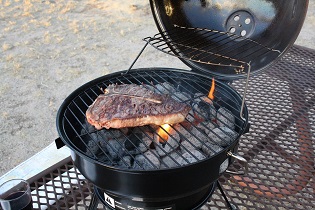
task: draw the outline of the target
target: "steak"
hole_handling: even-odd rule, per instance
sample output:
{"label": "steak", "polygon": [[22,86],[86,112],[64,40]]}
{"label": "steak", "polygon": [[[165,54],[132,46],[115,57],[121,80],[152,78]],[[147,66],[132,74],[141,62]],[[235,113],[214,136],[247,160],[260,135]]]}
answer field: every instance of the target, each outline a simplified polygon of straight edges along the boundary
{"label": "steak", "polygon": [[191,108],[190,106],[175,100],[168,95],[160,94],[156,93],[145,86],[133,84],[124,84],[120,85],[110,85],[105,89],[104,94],[99,95],[93,103],[89,107],[86,112],[87,121],[97,129],[100,129],[104,127],[107,129],[112,128],[134,127],[152,124],[158,125],[179,123],[185,120],[186,117]]}

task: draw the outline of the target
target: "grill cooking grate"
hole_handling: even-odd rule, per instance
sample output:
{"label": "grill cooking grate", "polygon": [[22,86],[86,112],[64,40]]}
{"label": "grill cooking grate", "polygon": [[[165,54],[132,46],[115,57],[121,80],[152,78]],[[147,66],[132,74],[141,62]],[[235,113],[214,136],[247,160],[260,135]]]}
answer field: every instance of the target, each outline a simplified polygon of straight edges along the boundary
{"label": "grill cooking grate", "polygon": [[[190,112],[186,119],[183,123],[176,125],[171,125],[173,130],[166,133],[171,137],[163,144],[156,141],[157,131],[158,126],[146,126],[134,128],[116,129],[108,129],[97,130],[86,122],[85,113],[88,107],[102,92],[109,84],[135,84],[153,87],[157,92],[166,91],[170,96],[184,103],[192,105],[202,97],[207,96],[209,90],[211,85],[211,80],[200,75],[193,73],[163,69],[154,71],[146,69],[147,70],[134,70],[126,74],[120,73],[110,78],[99,79],[92,85],[85,87],[81,87],[82,93],[75,97],[67,107],[64,113],[63,126],[67,136],[70,141],[70,145],[89,157],[106,165],[110,166],[119,167],[130,170],[154,170],[162,168],[167,168],[178,167],[195,162],[203,161],[199,153],[193,151],[200,151],[207,158],[214,156],[219,153],[223,152],[226,147],[236,143],[239,136],[243,131],[243,125],[244,121],[239,117],[240,109],[240,100],[237,95],[230,91],[230,87],[223,83],[216,81],[215,99],[213,101],[213,106],[209,106],[210,111],[205,113],[200,109],[193,108],[194,112]],[[219,109],[227,111],[233,116],[234,122],[230,123],[227,115],[221,114],[219,118],[215,116],[213,119],[208,119],[211,112],[215,114]],[[205,121],[196,123],[196,115],[207,120]],[[232,126],[233,135],[226,129],[221,128]],[[222,170],[224,170],[228,167],[229,163],[225,161]],[[214,132],[212,124],[217,127],[220,132]],[[226,135],[232,138],[226,140]]]}
{"label": "grill cooking grate", "polygon": [[263,45],[253,40],[227,32],[224,32],[207,29],[197,28],[190,28],[174,25],[173,29],[156,34],[152,37],[147,37],[143,39],[155,48],[163,52],[183,59],[205,64],[224,67],[231,67],[232,71],[231,74],[245,73],[252,60],[256,60],[257,58],[276,57],[282,53],[279,51]]}

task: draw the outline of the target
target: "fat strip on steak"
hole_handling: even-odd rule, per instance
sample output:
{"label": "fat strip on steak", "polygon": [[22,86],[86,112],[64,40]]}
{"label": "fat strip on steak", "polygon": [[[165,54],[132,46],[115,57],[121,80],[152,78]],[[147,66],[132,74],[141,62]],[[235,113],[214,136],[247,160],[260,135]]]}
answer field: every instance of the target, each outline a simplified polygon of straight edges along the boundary
{"label": "fat strip on steak", "polygon": [[131,84],[123,84],[121,85],[110,85],[105,89],[104,94],[99,95],[93,103],[86,111],[86,115],[87,121],[97,129],[106,128],[120,128],[141,126],[151,124],[159,125],[166,124],[172,124],[179,123],[185,120],[185,118],[190,110],[190,106],[179,102],[166,95],[155,93],[141,85]]}

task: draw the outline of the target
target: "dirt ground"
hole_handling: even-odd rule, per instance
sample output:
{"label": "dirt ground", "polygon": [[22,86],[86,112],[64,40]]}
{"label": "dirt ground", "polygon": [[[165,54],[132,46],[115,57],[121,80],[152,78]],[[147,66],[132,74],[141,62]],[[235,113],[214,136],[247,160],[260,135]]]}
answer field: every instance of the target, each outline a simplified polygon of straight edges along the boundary
{"label": "dirt ground", "polygon": [[[144,44],[142,38],[155,34],[157,30],[150,10],[149,1],[137,0],[126,1],[120,0],[55,0],[0,0],[0,108],[0,176],[53,142],[58,136],[55,123],[57,111],[65,98],[73,91],[85,83],[100,76],[113,72],[127,69],[137,55]],[[148,47],[135,67],[145,67],[162,66],[186,68],[179,60]],[[311,48],[315,48],[315,0],[310,0],[308,15],[300,35],[296,43]]]}

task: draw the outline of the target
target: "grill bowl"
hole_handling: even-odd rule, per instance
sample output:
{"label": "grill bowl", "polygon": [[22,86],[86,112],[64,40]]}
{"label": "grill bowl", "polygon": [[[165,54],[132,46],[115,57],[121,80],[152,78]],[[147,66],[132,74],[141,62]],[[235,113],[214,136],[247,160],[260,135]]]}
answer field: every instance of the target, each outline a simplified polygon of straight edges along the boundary
{"label": "grill bowl", "polygon": [[[108,193],[116,196],[126,198],[131,201],[137,201],[150,202],[153,206],[178,205],[173,203],[174,200],[181,201],[178,203],[184,203],[188,210],[197,204],[195,202],[204,199],[213,183],[221,176],[220,167],[223,162],[229,158],[229,166],[233,161],[227,154],[228,150],[237,153],[237,147],[240,136],[246,131],[248,120],[248,113],[245,105],[243,118],[236,118],[236,128],[237,136],[232,143],[216,154],[210,157],[188,165],[171,168],[146,170],[124,169],[103,162],[96,157],[86,154],[85,149],[85,145],[76,137],[80,136],[80,131],[85,120],[85,112],[89,106],[96,98],[101,93],[101,89],[111,84],[120,83],[150,84],[151,82],[156,83],[168,82],[174,85],[180,89],[191,89],[191,91],[200,91],[206,94],[210,87],[212,79],[203,75],[183,70],[173,69],[149,68],[151,69],[134,69],[125,74],[125,71],[115,73],[103,76],[87,83],[77,89],[67,97],[57,113],[57,129],[60,137],[64,144],[68,146],[71,150],[71,155],[75,165],[82,174],[97,187],[102,189]],[[221,82],[217,81],[215,95],[217,104],[230,110],[235,116],[239,116],[242,99],[236,91],[226,84]]]}

